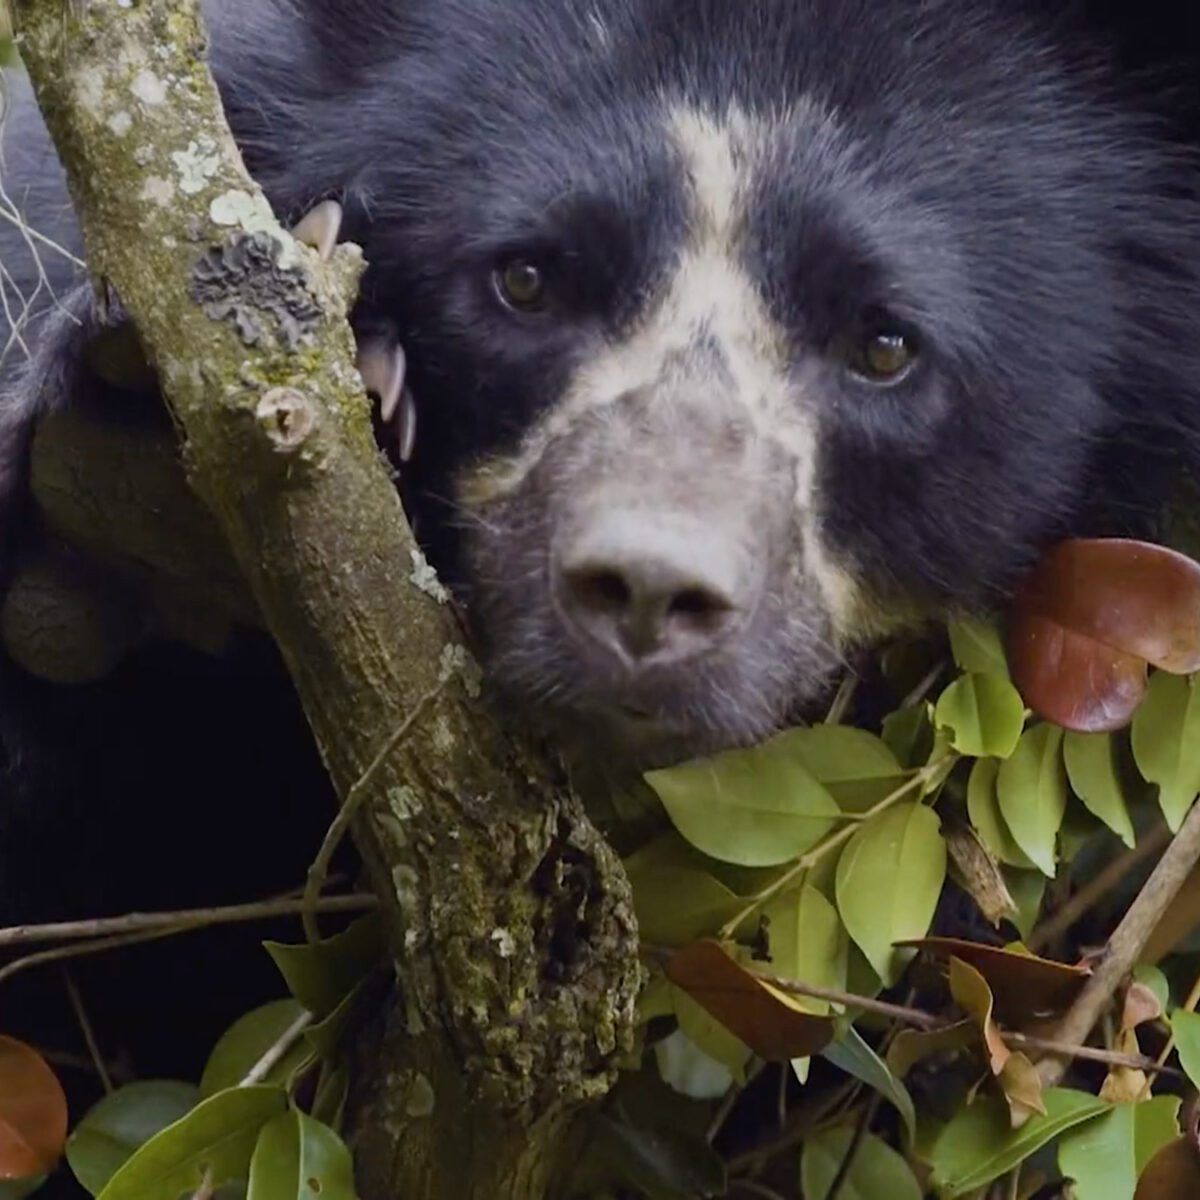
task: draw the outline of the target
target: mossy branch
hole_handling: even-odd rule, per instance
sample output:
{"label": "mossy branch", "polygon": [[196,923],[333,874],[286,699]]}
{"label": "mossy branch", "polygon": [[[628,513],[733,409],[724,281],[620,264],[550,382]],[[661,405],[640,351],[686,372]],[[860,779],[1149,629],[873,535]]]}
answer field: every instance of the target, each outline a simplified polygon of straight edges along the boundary
{"label": "mossy branch", "polygon": [[[114,289],[139,330],[179,428],[187,476],[224,535],[264,622],[280,646],[337,789],[343,800],[424,696],[433,700],[369,781],[353,828],[390,922],[400,984],[383,1045],[361,1049],[353,1111],[363,1197],[536,1197],[543,1194],[575,1109],[605,1092],[629,1038],[639,974],[628,890],[618,862],[548,762],[495,722],[477,699],[478,675],[447,607],[430,596],[398,499],[376,452],[346,320],[361,257],[347,246],[325,264],[283,232],[241,163],[204,60],[205,43],[195,0],[143,0],[127,6],[96,0],[20,0],[13,6],[25,62],[68,175],[92,271]],[[264,753],[286,755],[288,746],[264,746]]]}

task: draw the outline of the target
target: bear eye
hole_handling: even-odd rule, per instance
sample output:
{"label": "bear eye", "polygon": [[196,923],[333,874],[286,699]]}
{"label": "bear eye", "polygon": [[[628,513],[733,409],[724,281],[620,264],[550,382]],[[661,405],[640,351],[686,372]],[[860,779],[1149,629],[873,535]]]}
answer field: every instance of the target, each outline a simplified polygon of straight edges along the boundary
{"label": "bear eye", "polygon": [[544,272],[537,264],[526,258],[514,258],[500,265],[494,273],[494,284],[502,302],[512,309],[522,312],[539,311],[545,304],[547,287]]}
{"label": "bear eye", "polygon": [[874,329],[855,341],[851,348],[848,365],[855,374],[869,382],[880,384],[894,384],[905,378],[916,362],[918,352],[915,340],[910,336],[896,329]]}

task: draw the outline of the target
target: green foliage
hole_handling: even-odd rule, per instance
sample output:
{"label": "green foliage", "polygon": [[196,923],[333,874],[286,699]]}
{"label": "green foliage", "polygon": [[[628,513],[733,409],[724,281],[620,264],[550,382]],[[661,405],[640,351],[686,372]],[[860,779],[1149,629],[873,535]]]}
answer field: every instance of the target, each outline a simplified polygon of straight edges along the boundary
{"label": "green foliage", "polygon": [[1176,833],[1200,790],[1200,700],[1193,680],[1161,672],[1152,676],[1146,697],[1134,717],[1132,732],[1132,750],[1138,766],[1147,781],[1159,785],[1159,801],[1171,830]]}
{"label": "green foliage", "polygon": [[1056,874],[1056,841],[1066,810],[1068,795],[1067,777],[1062,758],[1063,730],[1039,723],[1022,734],[1010,758],[1001,764],[997,776],[996,787],[1000,810],[1009,831],[1022,851],[1050,878]]}
{"label": "green foliage", "polygon": [[[68,1141],[67,1160],[78,1181],[92,1194],[106,1200],[173,1200],[196,1191],[223,1196],[227,1189],[255,1200],[355,1200],[351,1158],[337,1131],[348,1090],[348,1072],[332,1057],[362,994],[379,969],[383,943],[377,917],[361,918],[342,933],[316,944],[291,946],[274,943],[267,946],[294,994],[247,1013],[222,1035],[209,1056],[200,1086],[174,1081],[135,1082],[117,1090],[84,1114]],[[315,1075],[315,1087],[301,1090],[300,1085]],[[297,1101],[301,1094],[310,1097],[306,1110]],[[318,1012],[325,1020],[304,1028]]]}
{"label": "green foliage", "polygon": [[[1162,810],[1176,828],[1200,790],[1200,715],[1191,680],[1156,672],[1131,730],[1071,733],[1028,712],[1009,675],[1000,636],[994,626],[962,620],[949,628],[952,657],[960,672],[929,698],[915,692],[882,720],[881,735],[828,723],[791,730],[757,747],[649,775],[674,829],[649,841],[626,860],[644,941],[682,961],[704,939],[716,939],[728,953],[723,972],[746,970],[745,980],[655,979],[643,1000],[643,1018],[672,1022],[677,1032],[654,1040],[652,1075],[677,1093],[679,1104],[728,1103],[766,1065],[746,1045],[769,1046],[783,1000],[818,1019],[835,1018],[836,1038],[808,1057],[780,1060],[781,1087],[827,1088],[830,1066],[843,1081],[842,1105],[798,1140],[802,1200],[820,1200],[840,1174],[839,1197],[980,1197],[997,1179],[1023,1169],[1072,1180],[1077,1200],[1132,1200],[1137,1181],[1156,1152],[1179,1138],[1179,1104],[1151,1078],[1139,1103],[1112,1104],[1079,1086],[1043,1090],[1030,1058],[1007,1042],[1011,1029],[1041,1032],[1046,1017],[1076,996],[1087,973],[999,943],[1036,936],[1048,885],[1082,854],[1080,872],[1136,841],[1147,820],[1140,777],[1158,788]],[[973,979],[972,1019],[964,1023],[932,976],[908,969],[926,936],[947,877],[953,833],[965,826],[975,839],[974,876],[954,854],[954,879],[972,895],[998,889],[1013,923],[991,947],[980,946],[956,967],[959,942],[943,945],[953,977]],[[892,1001],[944,1007],[943,1025],[926,1033],[860,1008],[883,987]],[[1200,1018],[1181,1011],[1171,1018],[1182,1068],[1200,1083]],[[657,1183],[632,1185],[636,1195],[687,1195],[661,1168]],[[1162,972],[1145,965],[1136,974],[1165,1007],[1168,989]],[[908,1086],[915,1065],[941,1082],[933,1090]],[[896,1112],[896,1120],[876,1119],[871,1093]],[[863,1116],[870,1121],[850,1163],[844,1162]],[[1112,1095],[1143,1085],[1115,1073]],[[908,676],[936,678],[917,658]],[[1135,1029],[1117,1044],[1137,1053]],[[720,1004],[708,992],[725,986]]]}
{"label": "green foliage", "polygon": [[943,692],[935,708],[936,725],[949,733],[951,745],[960,753],[974,757],[990,757],[1007,758],[1015,749],[1024,724],[1024,704],[1016,690],[1006,678],[998,675],[973,672],[962,676]]}
{"label": "green foliage", "polygon": [[1058,1160],[1063,1175],[1073,1180],[1076,1200],[1127,1200],[1134,1195],[1139,1176],[1155,1153],[1178,1136],[1179,1098],[1163,1096],[1142,1104],[1118,1104],[1106,1113],[1071,1130],[1059,1141]]}
{"label": "green foliage", "polygon": [[945,1200],[970,1195],[1024,1162],[1038,1150],[1070,1130],[1106,1112],[1110,1106],[1095,1097],[1074,1090],[1052,1089],[1043,1096],[1047,1115],[1034,1117],[1017,1129],[1013,1128],[1008,1108],[1001,1100],[991,1097],[977,1099],[955,1116],[936,1137],[929,1159],[937,1194]]}
{"label": "green foliage", "polygon": [[[878,1137],[867,1133],[854,1148],[854,1155],[837,1194],[840,1200],[877,1200],[885,1196],[890,1200],[921,1200],[922,1190],[905,1159]],[[801,1163],[801,1193],[804,1200],[828,1200],[843,1163],[855,1140],[855,1129],[847,1126],[840,1126],[815,1135],[805,1143]]]}
{"label": "green foliage", "polygon": [[94,1196],[100,1194],[112,1177],[139,1148],[160,1132],[181,1119],[194,1108],[200,1098],[198,1089],[192,1085],[171,1081],[134,1082],[108,1096],[93,1107],[78,1125],[69,1140],[66,1153],[68,1162],[80,1183]]}
{"label": "green foliage", "polygon": [[926,806],[909,802],[873,817],[855,833],[839,862],[836,887],[839,910],[850,934],[885,984],[896,983],[912,955],[893,946],[898,941],[922,936],[928,929],[946,874],[946,848],[940,834],[938,816]]}

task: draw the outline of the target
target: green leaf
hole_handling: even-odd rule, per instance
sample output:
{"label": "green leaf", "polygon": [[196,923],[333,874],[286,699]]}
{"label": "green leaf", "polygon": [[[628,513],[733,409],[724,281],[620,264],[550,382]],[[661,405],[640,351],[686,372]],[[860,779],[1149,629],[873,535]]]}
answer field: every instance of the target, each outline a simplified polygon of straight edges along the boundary
{"label": "green leaf", "polygon": [[174,1081],[142,1081],[128,1084],[104,1098],[91,1108],[78,1124],[67,1143],[66,1158],[78,1181],[94,1196],[100,1193],[116,1171],[144,1144],[161,1131],[185,1116],[201,1098],[195,1085]]}
{"label": "green leaf", "polygon": [[1063,755],[1071,786],[1077,796],[1090,811],[1132,848],[1136,842],[1135,832],[1118,776],[1113,735],[1107,733],[1089,734],[1067,731],[1063,741]]}
{"label": "green leaf", "polygon": [[733,1083],[733,1076],[724,1064],[711,1057],[680,1028],[654,1044],[655,1059],[661,1079],[674,1091],[695,1100],[706,1101],[718,1099],[725,1095]]}
{"label": "green leaf", "polygon": [[628,1185],[650,1200],[688,1200],[719,1197],[726,1194],[726,1175],[724,1165],[704,1139],[667,1126],[651,1127],[641,1123],[634,1125],[599,1114],[593,1120],[598,1142],[614,1173]]}
{"label": "green leaf", "polygon": [[888,986],[897,982],[914,951],[894,949],[895,941],[922,937],[927,933],[946,874],[947,853],[936,814],[919,804],[900,804],[865,823],[848,843],[839,863],[836,882],[837,904],[847,931]]}
{"label": "green leaf", "polygon": [[903,768],[910,769],[919,767],[927,761],[933,745],[933,728],[930,718],[931,707],[925,702],[897,710],[885,717],[882,723],[882,738]]}
{"label": "green leaf", "polygon": [[1141,1170],[1160,1147],[1178,1136],[1177,1114],[1180,1104],[1179,1098],[1166,1096],[1140,1104],[1122,1104],[1071,1130],[1062,1137],[1058,1151],[1059,1166],[1064,1175],[1074,1180],[1075,1200],[1129,1200],[1134,1195]]}
{"label": "green leaf", "polygon": [[935,709],[935,721],[938,727],[950,732],[953,748],[966,756],[1007,758],[1016,746],[1023,727],[1025,706],[1019,694],[1008,680],[992,674],[969,673],[954,681],[941,695]]}
{"label": "green leaf", "polygon": [[321,1021],[309,1026],[304,1032],[304,1042],[315,1055],[326,1062],[335,1058],[348,1031],[360,1021],[370,1005],[380,995],[378,986],[385,975],[378,969],[362,979],[355,988],[346,995],[335,1009]]}
{"label": "green leaf", "polygon": [[797,728],[783,733],[778,740],[794,753],[817,781],[826,787],[843,812],[859,813],[865,811],[905,783],[905,770],[884,740],[867,731],[849,726],[824,724],[808,728]]}
{"label": "green leaf", "polygon": [[1023,941],[1027,941],[1035,928],[1041,913],[1041,909],[1047,886],[1047,879],[1038,869],[1024,870],[1008,867],[1003,870],[1003,876],[1017,908],[1013,921]]}
{"label": "green leaf", "polygon": [[230,1090],[201,1102],[195,1109],[148,1141],[118,1169],[100,1194],[101,1200],[177,1200],[182,1194],[193,1192],[207,1181],[213,1188],[246,1180],[255,1144],[264,1125],[288,1108],[284,1089],[265,1085]]}
{"label": "green leaf", "polygon": [[1165,1095],[1134,1105],[1135,1155],[1135,1174],[1139,1179],[1152,1158],[1165,1146],[1180,1136],[1179,1113],[1182,1103],[1180,1097]]}
{"label": "green leaf", "polygon": [[949,622],[947,627],[953,656],[960,669],[965,672],[996,675],[1005,679],[1009,678],[1008,664],[999,630],[993,623],[971,618]]}
{"label": "green leaf", "polygon": [[701,866],[704,857],[672,830],[642,848],[625,860],[626,873],[632,889],[640,936],[646,943],[677,948],[704,936],[712,936],[746,904]]}
{"label": "green leaf", "polygon": [[871,1087],[896,1108],[903,1122],[910,1141],[916,1137],[916,1115],[912,1098],[906,1087],[855,1029],[851,1025],[840,1040],[832,1043],[820,1052],[823,1057],[841,1070]]}
{"label": "green leaf", "polygon": [[314,944],[290,945],[274,942],[264,944],[283,977],[291,993],[317,1020],[322,1020],[335,1010],[343,1001],[378,964],[385,954],[385,943],[381,916],[372,913],[356,921],[343,932]]}
{"label": "green leaf", "polygon": [[977,1099],[953,1118],[934,1139],[929,1161],[937,1194],[947,1200],[971,1194],[1020,1164],[1042,1147],[1071,1129],[1109,1110],[1108,1104],[1086,1093],[1065,1089],[1050,1089],[1042,1095],[1047,1111],[1045,1116],[1035,1115],[1018,1130],[1013,1129],[1007,1103],[1000,1097],[988,1096]]}
{"label": "green leaf", "polygon": [[674,825],[691,844],[712,857],[745,866],[772,866],[797,858],[833,828],[841,812],[829,791],[813,777],[786,732],[754,749],[728,751],[712,758],[646,774],[647,781],[659,796]]}
{"label": "green leaf", "polygon": [[1064,730],[1049,724],[1039,724],[1024,733],[1011,757],[1000,768],[997,780],[997,792],[1000,809],[1008,828],[1019,846],[1049,879],[1056,874],[1056,850],[1057,836],[1065,815],[1068,798],[1067,780],[1061,752]]}
{"label": "green leaf", "polygon": [[[874,1134],[867,1133],[856,1147],[850,1167],[838,1191],[838,1200],[922,1200],[922,1190],[904,1158]],[[855,1128],[843,1125],[814,1134],[805,1141],[801,1163],[801,1189],[804,1200],[826,1200],[855,1139]]]}
{"label": "green leaf", "polygon": [[[297,1021],[306,1010],[297,1000],[289,998],[269,1003],[244,1015],[222,1035],[214,1048],[204,1069],[200,1085],[200,1098],[206,1098],[241,1083],[248,1073]],[[312,1054],[298,1037],[296,1043],[268,1073],[261,1082],[284,1084],[295,1070]]]}
{"label": "green leaf", "polygon": [[276,1117],[262,1129],[253,1152],[247,1200],[343,1200],[356,1200],[351,1158],[348,1150],[334,1131],[300,1111],[290,1110]]}
{"label": "green leaf", "polygon": [[1200,790],[1200,705],[1194,680],[1158,671],[1151,676],[1147,693],[1134,716],[1132,728],[1132,749],[1137,766],[1146,780],[1159,786],[1159,802],[1171,831],[1177,832]]}
{"label": "green leaf", "polygon": [[746,1065],[752,1053],[741,1040],[713,1018],[698,1002],[681,989],[672,985],[671,991],[680,1030],[711,1059],[725,1067],[735,1082],[743,1084],[746,1078]]}
{"label": "green leaf", "polygon": [[967,795],[968,814],[972,825],[984,845],[999,862],[1023,869],[1030,869],[1036,866],[1015,841],[1001,813],[996,785],[1002,760],[994,758],[980,758],[973,764],[968,782]]}
{"label": "green leaf", "polygon": [[[773,975],[840,991],[845,991],[849,944],[847,934],[835,908],[822,894],[811,887],[805,886],[798,891],[786,894],[766,908],[764,914],[769,920],[770,970]],[[829,1003],[812,999],[793,997],[800,1005],[818,1015],[829,1013]]]}
{"label": "green leaf", "polygon": [[1200,1087],[1200,1015],[1181,1008],[1176,1010],[1171,1016],[1170,1021],[1182,1069],[1194,1086]]}

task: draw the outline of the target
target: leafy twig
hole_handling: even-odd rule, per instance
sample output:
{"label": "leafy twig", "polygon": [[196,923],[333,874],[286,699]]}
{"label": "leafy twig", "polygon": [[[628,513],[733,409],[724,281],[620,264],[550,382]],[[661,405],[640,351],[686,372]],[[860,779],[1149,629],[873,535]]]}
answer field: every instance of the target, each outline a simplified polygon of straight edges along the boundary
{"label": "leafy twig", "polygon": [[745,907],[721,928],[719,938],[730,938],[741,924],[772,899],[792,886],[809,870],[852,838],[862,824],[882,814],[915,791],[948,774],[958,760],[957,754],[952,754],[919,770],[860,817],[848,821],[844,827],[829,834],[798,859],[794,866],[778,879],[751,898]]}

